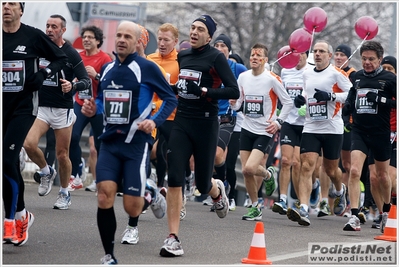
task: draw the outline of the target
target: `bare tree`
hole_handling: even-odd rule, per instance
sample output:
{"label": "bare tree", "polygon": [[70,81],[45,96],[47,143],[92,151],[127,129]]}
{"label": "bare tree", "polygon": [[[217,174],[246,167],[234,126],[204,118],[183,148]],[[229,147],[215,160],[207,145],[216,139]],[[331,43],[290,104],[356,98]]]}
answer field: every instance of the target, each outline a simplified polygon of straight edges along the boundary
{"label": "bare tree", "polygon": [[[303,22],[304,13],[310,8],[316,6],[323,9],[327,14],[328,23],[321,33],[315,33],[314,40],[321,39],[327,40],[334,48],[342,43],[348,44],[354,52],[362,41],[355,31],[355,23],[360,17],[369,16],[375,19],[379,28],[378,34],[373,40],[380,41],[387,51],[393,37],[396,41],[396,32],[390,30],[397,22],[393,11],[398,7],[396,2],[320,2],[316,3],[286,2],[237,2],[229,3],[223,2],[217,3],[213,2],[209,3],[205,2],[177,3],[171,3],[148,3],[147,9],[148,17],[146,26],[155,31],[161,23],[168,22],[175,24],[180,30],[181,39],[187,39],[191,22],[201,14],[209,14],[217,21],[218,26],[214,36],[225,32],[232,40],[232,47],[234,52],[240,54],[247,65],[251,46],[257,42],[264,43],[269,49],[269,62],[276,62],[278,50],[288,44],[289,37],[295,30],[304,27]],[[353,57],[351,63],[357,69],[361,68],[358,52]]]}

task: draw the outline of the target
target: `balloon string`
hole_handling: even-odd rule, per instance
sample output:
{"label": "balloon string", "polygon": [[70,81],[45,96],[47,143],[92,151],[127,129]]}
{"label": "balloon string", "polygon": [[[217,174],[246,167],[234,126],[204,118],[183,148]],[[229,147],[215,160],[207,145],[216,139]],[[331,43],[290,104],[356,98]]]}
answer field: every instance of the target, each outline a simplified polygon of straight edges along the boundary
{"label": "balloon string", "polygon": [[312,47],[313,39],[314,41],[315,28],[313,28],[311,40],[309,50],[309,54],[310,52]]}
{"label": "balloon string", "polygon": [[354,55],[360,48],[366,40],[367,38],[370,34],[371,33],[367,33],[367,35],[365,37],[355,50],[345,62],[341,65],[340,69],[342,69],[342,68]]}
{"label": "balloon string", "polygon": [[271,72],[273,72],[274,66],[274,64],[283,58],[291,54],[292,53],[294,52],[290,51],[288,53],[284,54],[274,62],[271,64],[270,63],[271,67]]}

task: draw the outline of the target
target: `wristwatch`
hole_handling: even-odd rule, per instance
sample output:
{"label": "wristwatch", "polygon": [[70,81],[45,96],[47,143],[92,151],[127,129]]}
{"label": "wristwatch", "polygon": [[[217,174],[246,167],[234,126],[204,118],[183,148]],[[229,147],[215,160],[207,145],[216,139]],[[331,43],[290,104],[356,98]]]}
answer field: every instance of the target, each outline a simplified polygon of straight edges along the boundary
{"label": "wristwatch", "polygon": [[101,77],[100,73],[97,73],[95,77],[95,80],[99,80]]}
{"label": "wristwatch", "polygon": [[334,101],[336,100],[336,95],[337,94],[333,93],[331,95],[331,100]]}
{"label": "wristwatch", "polygon": [[282,125],[283,125],[284,121],[278,118],[276,120],[280,125],[280,129]]}
{"label": "wristwatch", "polygon": [[208,91],[209,90],[205,87],[202,87],[201,90],[202,91],[201,96],[204,97],[205,97]]}
{"label": "wristwatch", "polygon": [[47,78],[51,77],[51,73],[52,73],[51,69],[47,68],[43,69],[45,70],[47,74]]}
{"label": "wristwatch", "polygon": [[76,83],[77,82],[72,82],[72,90],[76,90],[76,85],[77,87]]}

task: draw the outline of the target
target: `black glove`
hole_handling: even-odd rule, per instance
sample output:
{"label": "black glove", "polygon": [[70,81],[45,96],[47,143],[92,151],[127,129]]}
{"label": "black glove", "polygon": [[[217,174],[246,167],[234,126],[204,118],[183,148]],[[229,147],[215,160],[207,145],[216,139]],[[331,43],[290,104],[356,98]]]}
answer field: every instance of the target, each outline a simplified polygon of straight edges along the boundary
{"label": "black glove", "polygon": [[306,102],[305,98],[301,95],[297,95],[294,100],[294,103],[295,107],[299,108],[303,105],[307,103]]}
{"label": "black glove", "polygon": [[39,71],[35,73],[31,77],[31,78],[27,80],[28,89],[32,91],[36,91],[40,89],[42,86],[44,81],[47,77],[48,74],[47,73],[44,69],[39,69]]}
{"label": "black glove", "polygon": [[368,92],[366,95],[368,103],[369,102],[377,103],[380,102],[380,98],[377,93],[373,92],[369,91],[371,92]]}
{"label": "black glove", "polygon": [[188,80],[187,83],[187,92],[188,94],[192,94],[197,96],[201,96],[202,92],[200,86],[199,86],[193,81],[192,80]]}
{"label": "black glove", "polygon": [[331,99],[331,93],[328,93],[326,92],[315,88],[315,92],[316,91],[313,97],[318,101],[316,102],[326,101],[330,101]]}
{"label": "black glove", "polygon": [[343,107],[342,110],[342,115],[344,116],[348,116],[352,114],[353,112],[353,108],[351,104],[347,102],[346,102]]}
{"label": "black glove", "polygon": [[353,124],[349,122],[345,122],[344,125],[344,131],[346,132],[350,132],[352,129]]}

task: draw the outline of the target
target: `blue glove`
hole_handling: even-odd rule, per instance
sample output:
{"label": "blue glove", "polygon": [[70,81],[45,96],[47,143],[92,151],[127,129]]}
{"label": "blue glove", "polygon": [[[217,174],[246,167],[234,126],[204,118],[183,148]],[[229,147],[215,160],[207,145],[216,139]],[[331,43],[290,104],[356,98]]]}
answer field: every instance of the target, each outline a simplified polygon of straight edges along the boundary
{"label": "blue glove", "polygon": [[331,99],[331,93],[328,93],[326,92],[315,88],[315,92],[316,91],[313,97],[318,101],[316,102],[326,101],[330,101]]}
{"label": "blue glove", "polygon": [[294,100],[294,104],[296,108],[300,108],[302,105],[306,104],[306,102],[305,98],[301,95],[297,95]]}

